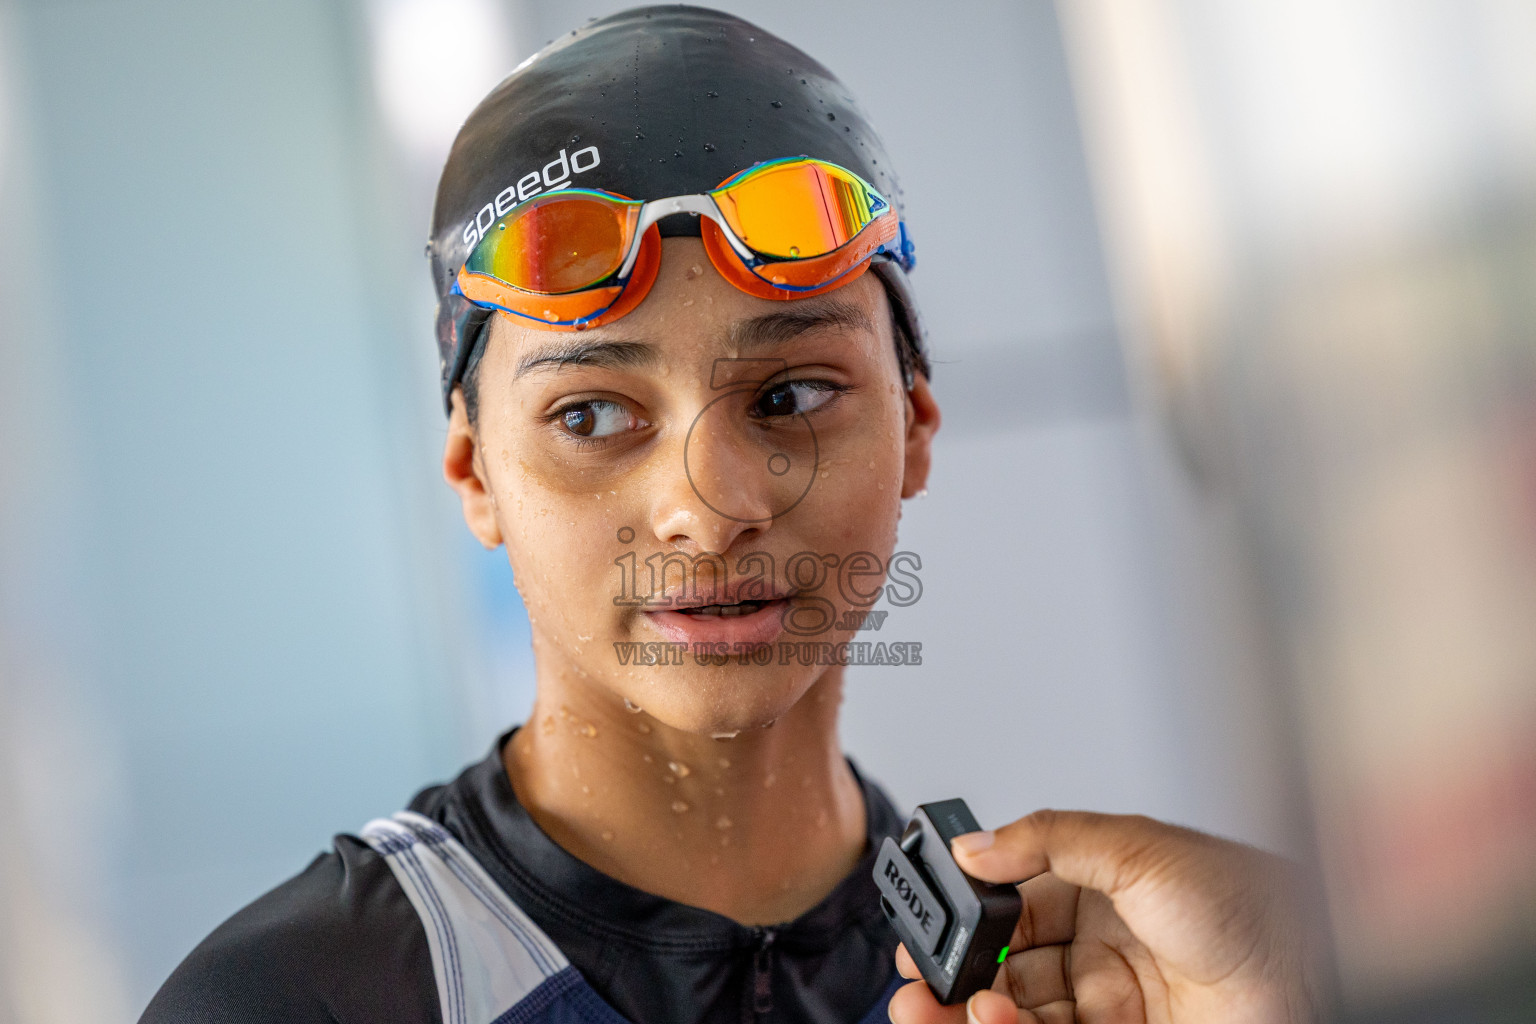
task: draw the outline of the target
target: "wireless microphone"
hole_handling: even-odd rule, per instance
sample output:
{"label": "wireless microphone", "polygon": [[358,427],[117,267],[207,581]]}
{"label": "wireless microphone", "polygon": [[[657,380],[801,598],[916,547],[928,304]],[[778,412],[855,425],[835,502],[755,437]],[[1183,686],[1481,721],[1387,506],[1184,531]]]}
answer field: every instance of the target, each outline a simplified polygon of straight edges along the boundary
{"label": "wireless microphone", "polygon": [[1015,886],[982,882],[964,873],[953,859],[949,844],[954,837],[981,829],[963,800],[953,799],[918,806],[900,840],[885,838],[873,873],[884,911],[939,1003],[947,1005],[963,1002],[976,992],[990,986],[1008,951],[1008,945],[1023,908]]}

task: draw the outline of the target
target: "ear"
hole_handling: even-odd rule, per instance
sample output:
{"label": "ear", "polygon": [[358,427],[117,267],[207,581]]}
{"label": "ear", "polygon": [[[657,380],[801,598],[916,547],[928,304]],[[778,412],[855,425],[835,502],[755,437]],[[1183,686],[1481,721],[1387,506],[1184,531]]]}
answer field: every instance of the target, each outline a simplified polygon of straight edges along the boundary
{"label": "ear", "polygon": [[931,463],[931,449],[933,437],[942,422],[940,412],[925,376],[916,372],[913,385],[906,393],[906,420],[905,457],[901,498],[912,498],[925,489]]}
{"label": "ear", "polygon": [[495,504],[488,487],[474,432],[469,425],[461,388],[455,387],[451,395],[451,408],[443,458],[443,477],[460,498],[463,516],[471,532],[486,549],[493,549],[503,543],[496,517]]}

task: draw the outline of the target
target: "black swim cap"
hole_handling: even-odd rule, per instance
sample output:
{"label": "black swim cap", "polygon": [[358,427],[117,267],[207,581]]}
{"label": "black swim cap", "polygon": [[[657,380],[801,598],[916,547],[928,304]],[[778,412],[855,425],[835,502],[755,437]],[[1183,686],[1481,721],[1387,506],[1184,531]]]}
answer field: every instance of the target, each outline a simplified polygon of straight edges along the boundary
{"label": "black swim cap", "polygon": [[[732,15],[702,8],[678,5],[638,8],[595,20],[557,40],[519,66],[474,109],[455,140],[438,186],[429,252],[438,303],[437,332],[445,407],[478,342],[489,312],[449,292],[458,271],[483,232],[521,200],[566,184],[608,190],[641,200],[707,192],[732,175],[762,161],[806,154],[846,167],[869,181],[901,212],[904,198],[882,144],[848,90],[828,70],[792,45]],[[892,303],[904,376],[927,371],[920,320],[903,271],[893,262],[874,265]],[[659,221],[662,236],[700,234],[698,218],[679,214]]]}

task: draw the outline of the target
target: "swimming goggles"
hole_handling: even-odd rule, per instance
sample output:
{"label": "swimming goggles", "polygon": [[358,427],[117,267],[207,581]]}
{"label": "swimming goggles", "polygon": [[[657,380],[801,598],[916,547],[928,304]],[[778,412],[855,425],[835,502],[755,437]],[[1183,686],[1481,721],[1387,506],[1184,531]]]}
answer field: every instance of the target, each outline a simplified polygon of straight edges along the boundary
{"label": "swimming goggles", "polygon": [[649,291],[659,271],[661,248],[658,220],[680,212],[701,216],[701,236],[708,258],[726,280],[751,296],[789,300],[818,294],[853,281],[875,260],[890,260],[910,270],[914,248],[892,205],[855,173],[826,161],[801,156],[768,161],[739,172],[708,193],[641,201],[603,190],[567,188],[525,200],[489,227],[460,270],[452,292],[483,308],[499,310],[552,330],[578,330],[613,321],[634,309]]}

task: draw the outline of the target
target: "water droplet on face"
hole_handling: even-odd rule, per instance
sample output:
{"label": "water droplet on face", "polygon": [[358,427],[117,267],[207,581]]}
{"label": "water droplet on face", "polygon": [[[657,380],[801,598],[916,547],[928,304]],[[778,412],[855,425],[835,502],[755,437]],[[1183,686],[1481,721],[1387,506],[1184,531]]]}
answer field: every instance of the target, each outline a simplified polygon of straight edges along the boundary
{"label": "water droplet on face", "polygon": [[764,788],[770,788],[775,785],[777,778],[776,773],[772,772],[769,772],[764,779]]}
{"label": "water droplet on face", "polygon": [[671,808],[674,813],[685,813],[690,809],[690,805],[686,802],[681,800],[672,801]]}
{"label": "water droplet on face", "polygon": [[585,785],[581,785],[581,790],[584,795],[590,795],[591,791],[589,786]]}
{"label": "water droplet on face", "polygon": [[555,720],[552,715],[547,715],[543,720],[541,724],[541,729],[544,735],[550,735],[554,733],[556,726]]}
{"label": "water droplet on face", "polygon": [[722,815],[716,819],[714,824],[716,829],[723,830],[730,829],[733,825],[732,821],[728,816]]}
{"label": "water droplet on face", "polygon": [[701,276],[703,272],[701,267],[697,264],[695,264],[690,266],[685,275],[686,278],[691,279]]}
{"label": "water droplet on face", "polygon": [[598,735],[598,730],[594,724],[588,722],[583,725],[579,731],[582,736],[589,739],[594,738]]}
{"label": "water droplet on face", "polygon": [[678,778],[684,778],[691,774],[691,769],[687,764],[673,761],[668,763],[668,767]]}
{"label": "water droplet on face", "polygon": [[828,822],[828,816],[827,811],[823,810],[818,813],[816,824],[818,828],[825,828]]}
{"label": "water droplet on face", "polygon": [[731,838],[729,834],[723,834],[720,838],[720,843],[721,847],[730,846]]}
{"label": "water droplet on face", "polygon": [[712,733],[711,738],[717,741],[725,741],[733,739],[740,734],[740,730]]}
{"label": "water droplet on face", "polygon": [[606,842],[614,840],[614,832],[606,830],[600,834],[601,839]]}
{"label": "water droplet on face", "polygon": [[731,766],[731,761],[726,758],[719,758],[718,762],[720,769],[729,769]]}
{"label": "water droplet on face", "polygon": [[643,712],[643,708],[633,702],[626,697],[623,701],[623,703],[625,710],[633,714],[638,714]]}
{"label": "water droplet on face", "polygon": [[653,757],[649,754],[645,754],[641,756],[643,760],[646,764],[653,763]]}
{"label": "water droplet on face", "polygon": [[637,731],[642,734],[649,734],[652,730],[650,725],[644,721],[636,722]]}

